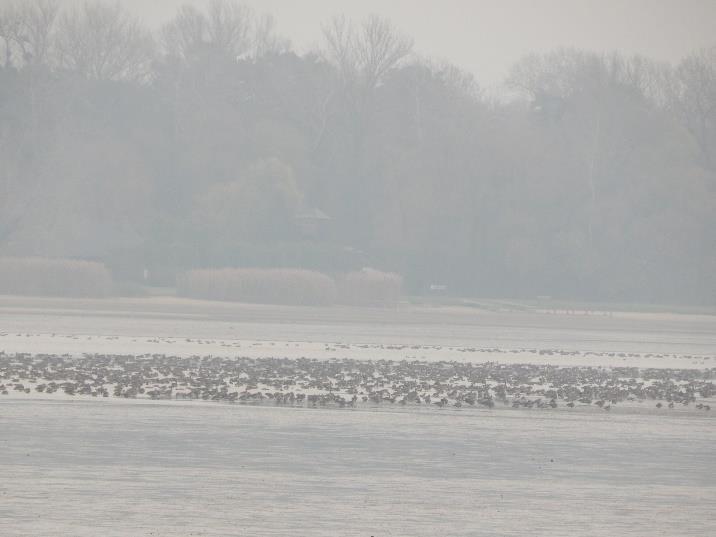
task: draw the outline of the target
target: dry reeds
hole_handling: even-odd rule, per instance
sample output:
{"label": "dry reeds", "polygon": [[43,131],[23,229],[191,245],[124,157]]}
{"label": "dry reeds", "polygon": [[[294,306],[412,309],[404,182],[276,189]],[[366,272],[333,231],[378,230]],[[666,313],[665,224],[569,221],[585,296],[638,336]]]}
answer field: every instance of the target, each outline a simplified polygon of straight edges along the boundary
{"label": "dry reeds", "polygon": [[270,269],[224,268],[222,269],[201,269],[189,271],[177,278],[177,290],[180,295],[192,298],[271,304],[294,305],[329,305],[334,303],[336,294],[335,282],[332,278],[319,272],[297,269]]}
{"label": "dry reeds", "polygon": [[190,270],[177,278],[177,291],[179,295],[191,298],[270,304],[323,306],[333,304],[337,302],[345,305],[389,307],[397,304],[401,295],[402,279],[399,274],[383,272],[368,268],[342,275],[336,280],[320,272],[297,269],[223,268],[221,269],[202,269]]}
{"label": "dry reeds", "polygon": [[402,278],[399,274],[383,272],[369,268],[365,268],[360,271],[351,272],[344,275],[337,282],[338,299],[341,304],[360,306],[374,306],[385,307],[397,305],[401,294],[402,284]]}
{"label": "dry reeds", "polygon": [[112,281],[109,271],[102,263],[90,261],[33,257],[20,258],[16,257],[0,257],[0,294],[45,296],[80,297],[101,297],[109,295],[112,289]]}

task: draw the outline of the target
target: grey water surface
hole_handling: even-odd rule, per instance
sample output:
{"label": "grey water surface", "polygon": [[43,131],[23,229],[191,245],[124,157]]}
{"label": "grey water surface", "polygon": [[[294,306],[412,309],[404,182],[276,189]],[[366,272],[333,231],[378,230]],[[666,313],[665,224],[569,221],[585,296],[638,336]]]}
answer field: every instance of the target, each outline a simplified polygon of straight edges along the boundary
{"label": "grey water surface", "polygon": [[28,399],[0,399],[0,534],[7,536],[176,536],[197,535],[428,536],[449,535],[652,536],[709,535],[716,526],[716,419],[706,414],[658,414],[636,410],[619,414],[558,411],[357,410],[276,408],[200,403],[121,401],[51,401]]}

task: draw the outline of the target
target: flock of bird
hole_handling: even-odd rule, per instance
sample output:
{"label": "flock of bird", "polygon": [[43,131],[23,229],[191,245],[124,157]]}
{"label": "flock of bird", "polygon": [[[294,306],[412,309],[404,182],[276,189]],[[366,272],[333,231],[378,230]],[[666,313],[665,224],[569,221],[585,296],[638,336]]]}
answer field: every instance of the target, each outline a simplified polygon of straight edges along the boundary
{"label": "flock of bird", "polygon": [[109,354],[169,354],[177,356],[207,355],[233,357],[239,354],[256,358],[261,357],[283,356],[295,358],[307,356],[323,359],[360,358],[372,358],[376,355],[386,359],[415,361],[490,360],[517,363],[552,363],[564,365],[611,366],[616,364],[663,367],[707,367],[716,361],[716,356],[662,352],[638,352],[603,350],[583,350],[552,348],[514,348],[413,344],[357,343],[329,343],[306,341],[265,341],[157,336],[153,337],[134,336],[26,333],[12,333],[0,331],[0,350],[37,353],[50,352],[56,347],[75,355],[89,350]]}
{"label": "flock of bird", "polygon": [[464,408],[474,407],[493,408],[497,406],[524,408],[590,407],[608,411],[618,404],[647,403],[659,409],[690,407],[702,411],[709,411],[716,397],[716,368],[682,369],[619,367],[563,366],[531,364],[478,363],[450,361],[386,360],[220,357],[203,356],[181,357],[158,354],[133,355],[87,354],[81,357],[62,355],[0,352],[0,395],[41,393],[74,396],[197,400],[316,407],[323,406],[353,408],[362,405],[401,405]]}

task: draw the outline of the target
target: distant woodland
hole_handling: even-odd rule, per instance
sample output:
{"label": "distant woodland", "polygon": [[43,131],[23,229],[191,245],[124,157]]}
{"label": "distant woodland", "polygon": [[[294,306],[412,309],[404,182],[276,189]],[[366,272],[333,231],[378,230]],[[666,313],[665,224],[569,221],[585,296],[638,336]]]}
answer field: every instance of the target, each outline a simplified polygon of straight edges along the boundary
{"label": "distant woodland", "polygon": [[695,51],[675,66],[646,58],[568,49],[525,57],[511,68],[503,96],[485,95],[476,76],[449,64],[419,57],[396,23],[374,16],[361,21],[338,17],[325,21],[316,51],[297,55],[288,40],[277,34],[273,20],[232,1],[208,1],[203,9],[184,6],[158,31],[151,31],[119,4],[90,2],[69,10],[50,0],[0,2],[0,256],[40,256],[104,262],[115,279],[171,286],[182,271],[204,268],[302,268],[333,274],[369,267],[402,275],[405,293],[424,294],[434,285],[460,296],[533,297],[539,295],[594,300],[716,304],[716,48]]}

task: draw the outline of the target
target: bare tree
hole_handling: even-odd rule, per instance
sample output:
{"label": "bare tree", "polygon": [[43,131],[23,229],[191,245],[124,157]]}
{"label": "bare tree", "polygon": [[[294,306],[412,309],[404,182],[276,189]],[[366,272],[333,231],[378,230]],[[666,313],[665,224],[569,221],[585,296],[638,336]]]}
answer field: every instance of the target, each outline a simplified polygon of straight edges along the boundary
{"label": "bare tree", "polygon": [[357,52],[355,30],[353,24],[343,15],[331,18],[323,27],[325,46],[323,52],[325,59],[336,67],[340,76],[344,82],[353,81],[358,74],[359,65],[358,67]]}
{"label": "bare tree", "polygon": [[207,21],[205,15],[192,5],[183,5],[179,9],[175,17],[162,28],[161,33],[161,42],[164,48],[164,52],[172,56],[185,58],[196,52],[199,47],[203,45],[205,41]]}
{"label": "bare tree", "polygon": [[693,54],[684,59],[676,68],[673,89],[673,106],[681,120],[697,142],[706,166],[712,169],[716,169],[716,46],[709,49],[704,49]]}
{"label": "bare tree", "polygon": [[250,38],[253,21],[253,13],[249,8],[231,0],[211,0],[208,9],[208,40],[215,47],[234,57],[239,57],[246,53],[250,45]]}
{"label": "bare tree", "polygon": [[254,59],[273,54],[279,54],[290,50],[291,45],[289,40],[277,34],[275,27],[275,19],[270,15],[263,15],[257,19],[254,26],[253,39],[253,50],[252,54]]}
{"label": "bare tree", "polygon": [[59,12],[59,7],[56,0],[33,0],[22,4],[23,41],[26,45],[24,52],[28,61],[35,64],[48,64],[51,55],[55,30]]}
{"label": "bare tree", "polygon": [[165,51],[168,55],[186,59],[205,52],[218,53],[235,59],[246,54],[250,49],[254,15],[251,10],[233,0],[211,0],[206,13],[190,5],[182,6],[173,19],[162,28],[161,36]]}
{"label": "bare tree", "polygon": [[154,44],[150,33],[140,24],[139,20],[123,9],[120,4],[105,4],[96,2],[83,4],[82,8],[69,10],[60,18],[57,35],[57,49],[59,65],[66,70],[78,73],[90,79],[107,80],[142,80],[148,76],[153,58]]}
{"label": "bare tree", "polygon": [[196,51],[205,41],[207,20],[203,13],[193,6],[189,5],[185,5],[180,7],[176,15],[169,23],[165,24],[161,31],[161,41],[165,52],[172,56],[185,58],[196,52]]}
{"label": "bare tree", "polygon": [[620,79],[629,87],[636,89],[652,103],[660,108],[664,108],[668,105],[669,95],[669,82],[671,67],[668,63],[657,61],[640,56],[634,56],[623,62],[623,72]]}
{"label": "bare tree", "polygon": [[400,34],[389,21],[375,15],[370,15],[362,24],[358,35],[357,46],[357,56],[366,86],[372,88],[377,86],[388,72],[399,64],[412,51],[413,43],[412,39]]}
{"label": "bare tree", "polygon": [[0,8],[0,39],[2,39],[3,67],[12,67],[23,60],[17,56],[21,55],[22,35],[22,14],[19,5],[14,2],[5,5]]}
{"label": "bare tree", "polygon": [[512,68],[506,82],[509,88],[527,97],[536,105],[550,108],[581,93],[598,90],[603,91],[619,88],[630,91],[645,98],[653,104],[663,108],[667,104],[667,92],[670,66],[639,56],[626,57],[618,53],[600,54],[566,48],[562,48],[545,54],[531,54],[518,61]]}
{"label": "bare tree", "polygon": [[359,82],[366,90],[373,90],[382,82],[386,74],[412,52],[413,40],[403,35],[387,20],[375,15],[371,15],[357,26],[343,16],[334,17],[323,28],[325,44],[324,57],[336,66],[341,77],[346,82]]}
{"label": "bare tree", "polygon": [[[388,72],[398,66],[412,51],[413,41],[399,32],[388,20],[372,15],[367,18],[359,26],[342,15],[331,18],[323,27],[324,46],[322,52],[323,58],[335,67],[341,92],[347,100],[354,116],[357,132],[363,129],[362,125],[367,119],[370,96],[383,81]],[[329,105],[340,88],[331,88],[327,94],[320,109],[320,129],[313,147],[318,147],[322,142],[326,129],[330,109]]]}

